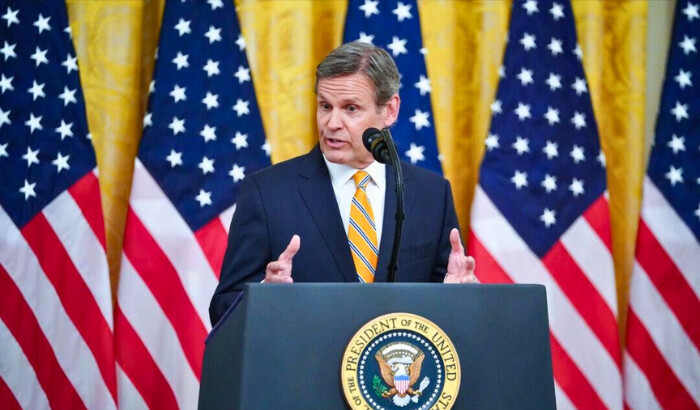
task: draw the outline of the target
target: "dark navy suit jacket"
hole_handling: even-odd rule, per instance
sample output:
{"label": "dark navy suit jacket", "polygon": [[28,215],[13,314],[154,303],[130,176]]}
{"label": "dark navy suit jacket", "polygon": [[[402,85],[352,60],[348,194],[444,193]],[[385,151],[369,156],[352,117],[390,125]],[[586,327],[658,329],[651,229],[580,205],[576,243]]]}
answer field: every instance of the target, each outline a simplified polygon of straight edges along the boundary
{"label": "dark navy suit jacket", "polygon": [[[284,251],[293,235],[298,234],[301,239],[300,249],[293,259],[292,277],[295,282],[359,282],[327,168],[318,145],[307,154],[278,164],[247,176],[242,183],[230,231],[219,283],[210,305],[210,318],[215,325],[241,291],[245,282],[259,282],[263,280],[267,264],[276,259]],[[406,163],[402,163],[405,186],[405,217],[398,261],[397,282],[441,282],[445,275],[450,251],[449,232],[458,225],[449,182],[440,176]],[[387,166],[384,219],[375,282],[386,281],[394,234],[396,197],[393,167]]]}

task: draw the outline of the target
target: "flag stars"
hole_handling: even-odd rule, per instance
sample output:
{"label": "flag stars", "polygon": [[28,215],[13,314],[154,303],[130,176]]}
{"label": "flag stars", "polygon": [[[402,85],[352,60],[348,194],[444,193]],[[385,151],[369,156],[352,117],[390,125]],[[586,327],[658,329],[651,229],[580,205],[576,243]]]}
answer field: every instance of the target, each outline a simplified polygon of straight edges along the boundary
{"label": "flag stars", "polygon": [[575,90],[576,94],[579,96],[583,93],[587,93],[587,87],[585,79],[583,79],[576,77],[576,78],[573,84],[572,82],[571,88]]}
{"label": "flag stars", "polygon": [[62,66],[66,67],[67,73],[68,74],[70,74],[72,70],[73,71],[78,71],[77,58],[77,56],[71,56],[69,53],[61,64]]}
{"label": "flag stars", "polygon": [[44,64],[48,63],[48,58],[47,60],[46,56],[48,49],[44,50],[42,50],[38,47],[36,47],[34,54],[32,54],[29,58],[35,60],[36,66],[37,68],[40,64],[44,63]]}
{"label": "flag stars", "polygon": [[493,134],[489,133],[485,141],[485,144],[487,148],[487,151],[492,151],[492,150],[500,147],[499,141],[499,137],[497,134]]}
{"label": "flag stars", "polygon": [[45,97],[45,94],[43,90],[45,83],[39,84],[35,81],[33,81],[33,83],[32,87],[28,89],[28,93],[32,94],[32,100],[34,101],[39,97]]}
{"label": "flag stars", "polygon": [[523,138],[519,136],[516,137],[516,142],[513,143],[512,146],[516,151],[519,156],[525,153],[529,153],[530,152],[529,145],[529,141],[527,138]]}
{"label": "flag stars", "polygon": [[424,153],[425,147],[421,145],[417,145],[414,143],[410,143],[410,148],[405,153],[406,157],[410,158],[410,162],[414,165],[420,161],[424,161],[425,157]]}
{"label": "flag stars", "polygon": [[687,55],[692,52],[697,52],[696,45],[695,47],[696,42],[695,38],[684,35],[684,39],[680,42],[679,41],[679,45],[683,50],[684,54]]}
{"label": "flag stars", "polygon": [[174,102],[174,103],[178,103],[180,101],[185,101],[186,99],[186,87],[180,87],[179,85],[175,84],[173,90],[168,94],[173,98]]}
{"label": "flag stars", "polygon": [[669,111],[676,117],[676,121],[679,122],[683,119],[687,119],[689,117],[688,114],[688,105],[686,104],[681,104],[681,103],[677,101],[675,107]]}
{"label": "flag stars", "polygon": [[408,120],[415,125],[416,131],[420,131],[424,127],[430,127],[430,123],[428,119],[430,112],[424,112],[418,109],[415,109],[414,115]]}
{"label": "flag stars", "polygon": [[69,170],[70,168],[68,161],[70,157],[70,155],[63,156],[60,152],[58,152],[57,157],[57,158],[52,161],[52,164],[57,167],[57,173],[59,173],[64,169]]}
{"label": "flag stars", "polygon": [[695,214],[700,220],[700,204],[699,202],[698,207],[694,212],[694,216]]}
{"label": "flag stars", "polygon": [[550,73],[549,76],[546,81],[545,81],[550,88],[551,91],[554,91],[559,88],[562,88],[561,79],[560,75],[557,75],[553,73]]}
{"label": "flag stars", "polygon": [[170,164],[171,168],[174,168],[183,164],[182,157],[182,152],[176,152],[175,150],[171,149],[170,153],[166,158],[166,159]]}
{"label": "flag stars", "polygon": [[13,91],[14,89],[12,82],[15,76],[7,78],[4,74],[0,74],[0,91],[3,95],[7,89],[8,90]]}
{"label": "flag stars", "polygon": [[554,38],[551,38],[550,42],[547,47],[550,51],[553,56],[563,53],[562,41],[558,39]]}
{"label": "flag stars", "polygon": [[240,150],[242,148],[247,148],[248,146],[247,138],[248,138],[247,134],[243,134],[237,131],[236,132],[234,138],[231,139],[231,143],[235,144],[236,150]]}
{"label": "flag stars", "polygon": [[10,112],[11,114],[11,110],[5,111],[1,108],[0,109],[0,130],[4,124],[11,124],[9,117]]}
{"label": "flag stars", "polygon": [[559,114],[559,110],[551,107],[548,107],[547,111],[544,115],[544,117],[548,122],[551,127],[555,124],[560,122]]}
{"label": "flag stars", "polygon": [[6,20],[7,24],[7,27],[10,27],[13,23],[15,24],[19,24],[19,20],[17,17],[19,10],[20,9],[12,10],[8,5],[6,13],[2,16],[2,19]]}
{"label": "flag stars", "polygon": [[240,116],[248,114],[250,113],[249,106],[249,101],[243,101],[243,100],[239,98],[236,103],[232,108],[237,113],[237,117],[242,117]]}
{"label": "flag stars", "polygon": [[573,193],[574,197],[578,197],[579,195],[583,195],[585,191],[583,186],[584,182],[581,180],[574,178],[573,178],[571,183],[568,188]]}
{"label": "flag stars", "polygon": [[528,0],[522,5],[523,9],[525,9],[528,15],[532,15],[534,13],[539,12],[539,10],[537,6],[537,1],[535,0]]}
{"label": "flag stars", "polygon": [[200,133],[200,134],[204,139],[205,143],[216,139],[217,138],[215,133],[216,131],[216,127],[211,127],[207,124],[205,124],[204,127]]}
{"label": "flag stars", "polygon": [[15,57],[16,59],[16,54],[14,51],[16,44],[10,44],[6,41],[4,41],[4,45],[2,49],[0,49],[0,53],[2,53],[4,57],[4,61],[6,61],[11,57]]}
{"label": "flag stars", "polygon": [[531,118],[530,108],[530,104],[523,104],[522,102],[518,102],[518,106],[514,111],[514,112],[518,117],[519,120],[522,121],[527,118]]}
{"label": "flag stars", "polygon": [[9,144],[10,143],[3,143],[5,144],[0,144],[0,158],[5,157],[9,157],[8,153],[7,152],[7,148]]}
{"label": "flag stars", "polygon": [[373,44],[373,41],[375,37],[374,35],[368,35],[363,31],[359,33],[359,38],[357,41],[368,44]]}
{"label": "flag stars", "polygon": [[606,158],[604,153],[601,149],[597,157],[597,161],[601,164],[601,167],[605,168],[606,166]]}
{"label": "flag stars", "polygon": [[219,106],[218,100],[218,96],[217,94],[213,94],[208,91],[207,91],[204,99],[202,99],[202,103],[206,105],[207,110],[211,109],[212,108],[218,108]]}
{"label": "flag stars", "polygon": [[188,20],[185,20],[181,18],[180,18],[178,22],[174,27],[178,32],[180,38],[182,35],[187,34],[191,33],[190,23],[192,23]]}
{"label": "flag stars", "polygon": [[699,5],[688,2],[688,3],[682,12],[687,18],[689,22],[691,22],[695,19],[700,17]]}
{"label": "flag stars", "polygon": [[175,115],[172,120],[171,123],[167,126],[172,130],[173,134],[173,135],[177,135],[178,133],[185,132],[185,119],[178,119]]}
{"label": "flag stars", "polygon": [[243,38],[242,34],[239,34],[237,39],[235,42],[238,47],[239,47],[239,51],[242,51],[246,49],[246,43],[244,37]]}
{"label": "flag stars", "polygon": [[30,119],[25,122],[26,126],[30,127],[30,134],[33,134],[34,131],[38,129],[39,130],[43,130],[43,126],[41,124],[42,116],[35,117],[32,112],[31,114],[30,112]]}
{"label": "flag stars", "polygon": [[407,52],[406,46],[407,40],[403,39],[400,39],[396,36],[392,36],[392,42],[386,46],[391,50],[394,58],[402,54],[406,54]]}
{"label": "flag stars", "polygon": [[522,44],[525,51],[529,51],[532,49],[536,48],[536,36],[525,32],[519,42]]}
{"label": "flag stars", "polygon": [[539,219],[546,225],[544,226],[548,228],[552,225],[556,223],[556,216],[555,218],[556,213],[555,210],[551,210],[547,208],[545,208],[542,214]]}
{"label": "flag stars", "polygon": [[209,159],[208,157],[204,156],[202,160],[198,165],[198,166],[202,171],[204,175],[215,172],[214,171],[214,159]]}
{"label": "flag stars", "polygon": [[420,75],[419,81],[414,84],[414,85],[419,91],[421,96],[423,96],[428,93],[431,93],[431,84],[430,79],[422,75]]}
{"label": "flag stars", "polygon": [[498,69],[498,74],[499,78],[504,78],[506,77],[506,73],[504,65],[500,65]]}
{"label": "flag stars", "polygon": [[671,165],[669,170],[665,175],[665,176],[669,181],[671,185],[671,186],[675,186],[676,183],[683,183],[684,181],[682,174],[684,169],[680,168],[676,168],[672,165]]}
{"label": "flag stars", "polygon": [[577,44],[573,51],[574,55],[576,56],[578,60],[581,60],[583,56],[583,52],[579,44]]}
{"label": "flag stars", "polygon": [[238,166],[237,164],[233,164],[233,168],[229,171],[228,175],[232,177],[234,182],[234,183],[244,179],[245,175],[244,170],[245,172],[245,167]]}
{"label": "flag stars", "polygon": [[377,6],[378,6],[379,1],[377,0],[365,0],[364,4],[360,5],[359,9],[364,12],[365,19],[366,18],[368,18],[375,14],[379,15],[380,13]]}
{"label": "flag stars", "polygon": [[149,85],[149,94],[151,94],[155,92],[155,80],[152,80]]}
{"label": "flag stars", "polygon": [[32,183],[30,184],[25,178],[24,182],[24,186],[19,189],[20,193],[24,194],[25,198],[25,202],[26,201],[31,197],[36,197],[36,194],[35,189],[36,183]]}
{"label": "flag stars", "polygon": [[209,44],[222,40],[221,33],[221,29],[213,26],[210,26],[208,30],[204,35],[209,40]]}
{"label": "flag stars", "polygon": [[221,0],[207,0],[207,2],[211,7],[212,11],[217,9],[218,8],[223,8],[223,1]]}
{"label": "flag stars", "polygon": [[32,150],[31,147],[27,147],[27,153],[22,156],[22,160],[23,159],[28,162],[27,163],[27,167],[31,167],[32,164],[39,164],[39,162],[38,155],[40,151],[39,149],[35,150]]}
{"label": "flag stars", "polygon": [[63,92],[57,97],[62,100],[63,100],[64,106],[64,107],[68,105],[70,103],[76,103],[77,101],[76,97],[75,96],[77,89],[70,90],[65,85]]}
{"label": "flag stars", "polygon": [[673,134],[671,140],[667,143],[668,147],[672,149],[674,154],[676,154],[680,151],[685,151],[685,139],[683,136],[679,137],[677,135]]}
{"label": "flag stars", "polygon": [[211,77],[211,76],[220,74],[219,63],[218,61],[214,61],[210,59],[208,59],[206,64],[203,66],[203,70],[207,73],[207,77]]}
{"label": "flag stars", "polygon": [[502,113],[502,104],[500,100],[495,100],[490,106],[490,108],[492,112],[494,115]]}
{"label": "flag stars", "polygon": [[152,126],[152,113],[147,113],[144,115],[143,122],[143,126],[144,130],[147,126]]}
{"label": "flag stars", "polygon": [[577,145],[574,145],[571,152],[570,153],[571,158],[573,159],[576,164],[585,160],[585,157],[584,148]]}
{"label": "flag stars", "polygon": [[62,120],[61,121],[61,125],[54,130],[61,135],[61,140],[64,140],[66,136],[67,137],[73,137],[72,127],[73,123],[72,122],[67,124]]}
{"label": "flag stars", "polygon": [[561,4],[554,2],[552,6],[549,11],[555,21],[557,21],[561,18],[564,18],[564,14],[563,7]]}
{"label": "flag stars", "polygon": [[264,141],[266,142],[261,146],[261,148],[265,153],[267,157],[269,157],[271,153],[271,146],[269,142],[268,141]]}
{"label": "flag stars", "polygon": [[189,56],[178,51],[176,57],[171,61],[176,65],[178,72],[181,68],[185,68],[189,67],[188,57]]}
{"label": "flag stars", "polygon": [[533,71],[529,69],[522,67],[520,73],[516,76],[520,81],[522,86],[525,86],[531,83],[534,83],[533,76]]}
{"label": "flag stars", "polygon": [[558,156],[558,144],[547,139],[545,147],[543,147],[543,152],[547,157],[550,160]]}
{"label": "flag stars", "polygon": [[528,185],[527,178],[527,173],[525,172],[521,172],[517,170],[515,170],[513,177],[511,177],[510,181],[514,183],[516,189],[520,190],[523,186],[527,186]]}
{"label": "flag stars", "polygon": [[585,113],[575,112],[573,117],[571,118],[571,122],[575,127],[578,131],[579,130],[584,127],[586,127]]}
{"label": "flag stars", "polygon": [[545,189],[547,193],[551,193],[553,191],[557,189],[556,178],[557,177],[547,174],[546,174],[544,179],[541,183],[541,186]]}
{"label": "flag stars", "polygon": [[212,203],[211,196],[211,192],[205,191],[202,189],[200,189],[199,193],[195,198],[199,203],[200,204],[200,208],[205,206],[206,205],[211,205]]}
{"label": "flag stars", "polygon": [[51,16],[47,17],[43,17],[43,15],[39,14],[38,18],[33,24],[38,30],[40,35],[44,30],[48,31],[52,30],[51,29],[49,22],[51,18]]}
{"label": "flag stars", "polygon": [[406,19],[411,19],[412,17],[410,10],[412,6],[409,4],[405,4],[399,1],[396,8],[391,12],[396,15],[399,22],[403,22]]}
{"label": "flag stars", "polygon": [[683,89],[687,86],[693,86],[691,78],[692,76],[692,72],[688,71],[684,71],[683,69],[680,69],[678,74],[674,77],[675,80],[678,84],[681,89]]}
{"label": "flag stars", "polygon": [[250,81],[251,77],[250,76],[250,69],[239,65],[238,69],[234,75],[238,80],[241,85],[243,82]]}

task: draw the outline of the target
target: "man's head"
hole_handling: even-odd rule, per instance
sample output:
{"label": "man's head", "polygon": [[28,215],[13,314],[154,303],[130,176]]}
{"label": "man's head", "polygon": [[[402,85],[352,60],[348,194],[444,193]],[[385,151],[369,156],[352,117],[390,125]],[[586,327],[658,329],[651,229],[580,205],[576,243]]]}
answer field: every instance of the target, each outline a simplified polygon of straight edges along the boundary
{"label": "man's head", "polygon": [[373,162],[371,154],[364,148],[361,140],[362,134],[368,127],[382,128],[392,125],[398,117],[400,102],[398,94],[399,84],[398,70],[391,56],[384,50],[369,44],[354,42],[342,45],[331,52],[318,66],[316,71],[317,119],[320,146],[327,159],[332,162],[345,164],[361,170]]}

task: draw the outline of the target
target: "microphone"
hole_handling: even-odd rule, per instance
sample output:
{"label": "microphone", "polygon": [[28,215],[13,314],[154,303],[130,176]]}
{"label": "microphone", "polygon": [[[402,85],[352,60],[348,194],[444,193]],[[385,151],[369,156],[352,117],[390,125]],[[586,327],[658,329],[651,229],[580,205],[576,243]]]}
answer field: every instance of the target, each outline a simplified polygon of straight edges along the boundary
{"label": "microphone", "polygon": [[380,163],[393,164],[386,139],[382,131],[375,128],[369,128],[362,134],[362,140],[365,147],[373,156],[376,161]]}

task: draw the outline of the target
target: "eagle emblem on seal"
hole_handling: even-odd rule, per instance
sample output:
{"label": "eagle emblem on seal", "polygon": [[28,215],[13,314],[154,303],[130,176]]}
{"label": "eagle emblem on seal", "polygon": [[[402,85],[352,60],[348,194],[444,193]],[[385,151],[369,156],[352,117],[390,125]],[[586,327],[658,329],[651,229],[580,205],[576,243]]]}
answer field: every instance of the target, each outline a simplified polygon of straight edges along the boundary
{"label": "eagle emblem on seal", "polygon": [[385,398],[390,398],[396,406],[401,407],[408,405],[410,401],[417,403],[423,390],[429,385],[430,381],[428,377],[424,377],[417,389],[413,386],[419,381],[423,361],[425,357],[424,353],[417,347],[411,343],[403,342],[395,342],[386,345],[376,353],[375,358],[377,360],[383,382],[390,388],[385,388],[381,389],[381,396]]}

